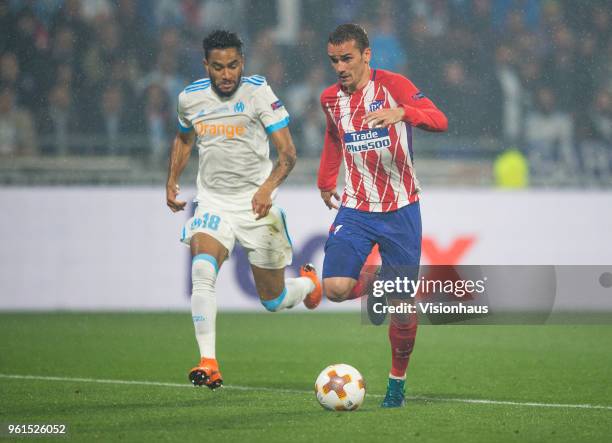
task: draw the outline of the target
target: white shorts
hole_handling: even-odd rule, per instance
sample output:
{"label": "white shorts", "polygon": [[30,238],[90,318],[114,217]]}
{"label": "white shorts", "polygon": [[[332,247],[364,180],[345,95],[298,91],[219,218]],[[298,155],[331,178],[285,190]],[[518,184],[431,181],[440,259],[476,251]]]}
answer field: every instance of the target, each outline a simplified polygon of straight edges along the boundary
{"label": "white shorts", "polygon": [[198,204],[194,216],[187,221],[182,230],[181,241],[189,246],[193,234],[204,233],[211,236],[220,242],[228,251],[228,256],[232,252],[236,239],[246,251],[251,264],[264,269],[280,269],[292,264],[292,245],[287,228],[284,211],[280,207],[273,205],[267,216],[259,220],[255,220],[255,215],[251,209],[246,210],[222,209],[204,204]]}

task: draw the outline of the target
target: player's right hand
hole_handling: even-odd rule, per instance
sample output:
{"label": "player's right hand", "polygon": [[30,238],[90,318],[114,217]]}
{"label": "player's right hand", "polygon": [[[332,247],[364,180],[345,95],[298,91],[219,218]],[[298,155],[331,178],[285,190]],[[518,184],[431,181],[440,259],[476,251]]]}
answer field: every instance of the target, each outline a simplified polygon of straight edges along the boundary
{"label": "player's right hand", "polygon": [[328,209],[338,209],[338,205],[336,204],[332,201],[332,197],[334,197],[336,201],[340,201],[340,197],[336,191],[335,189],[331,191],[325,191],[321,190],[320,193],[323,200]]}
{"label": "player's right hand", "polygon": [[176,198],[180,192],[180,188],[178,184],[169,182],[167,185],[166,190],[167,206],[174,212],[178,212],[184,210],[187,202],[185,201],[180,201]]}

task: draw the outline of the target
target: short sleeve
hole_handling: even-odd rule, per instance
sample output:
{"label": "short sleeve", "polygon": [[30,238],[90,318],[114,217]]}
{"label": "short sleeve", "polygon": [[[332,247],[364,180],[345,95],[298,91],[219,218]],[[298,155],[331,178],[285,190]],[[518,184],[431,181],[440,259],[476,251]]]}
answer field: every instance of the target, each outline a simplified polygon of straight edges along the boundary
{"label": "short sleeve", "polygon": [[266,84],[261,86],[260,86],[253,96],[253,101],[257,115],[262,123],[267,134],[270,134],[278,130],[288,126],[290,119],[289,115],[282,101],[278,99],[270,87]]}
{"label": "short sleeve", "polygon": [[186,115],[183,102],[183,96],[180,94],[177,106],[178,128],[180,132],[188,132],[194,129]]}

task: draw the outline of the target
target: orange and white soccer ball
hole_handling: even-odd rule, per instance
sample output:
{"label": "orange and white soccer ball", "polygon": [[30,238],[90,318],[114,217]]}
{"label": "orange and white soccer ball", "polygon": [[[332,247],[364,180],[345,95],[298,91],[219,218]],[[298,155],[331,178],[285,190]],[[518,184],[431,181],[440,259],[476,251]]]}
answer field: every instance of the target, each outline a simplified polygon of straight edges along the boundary
{"label": "orange and white soccer ball", "polygon": [[363,403],[366,391],[365,380],[358,370],[351,366],[346,364],[333,364],[324,369],[319,375],[315,383],[315,393],[318,401],[325,409],[341,411],[351,411],[356,409]]}

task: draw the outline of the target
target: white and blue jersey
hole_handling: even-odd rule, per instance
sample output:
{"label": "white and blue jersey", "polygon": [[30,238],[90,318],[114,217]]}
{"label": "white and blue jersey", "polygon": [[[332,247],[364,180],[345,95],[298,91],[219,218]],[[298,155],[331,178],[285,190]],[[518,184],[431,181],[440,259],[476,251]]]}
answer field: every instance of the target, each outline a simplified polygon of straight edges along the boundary
{"label": "white and blue jersey", "polygon": [[229,209],[250,209],[253,195],[270,174],[272,166],[269,156],[268,135],[288,125],[290,116],[263,77],[255,75],[249,77],[243,77],[240,85],[231,97],[220,97],[212,89],[210,79],[203,79],[193,82],[182,91],[178,99],[178,125],[180,131],[195,131],[197,137],[196,143],[199,153],[199,167],[197,181],[197,203],[214,203]]}

